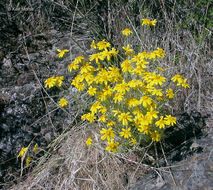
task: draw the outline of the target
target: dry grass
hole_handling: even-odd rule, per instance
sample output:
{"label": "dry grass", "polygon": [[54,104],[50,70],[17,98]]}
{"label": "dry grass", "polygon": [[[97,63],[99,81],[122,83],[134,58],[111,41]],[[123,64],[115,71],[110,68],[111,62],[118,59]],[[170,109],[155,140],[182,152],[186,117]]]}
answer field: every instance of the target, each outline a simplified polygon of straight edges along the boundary
{"label": "dry grass", "polygon": [[85,141],[90,134],[97,140],[99,138],[95,130],[87,129],[87,125],[81,125],[81,126],[72,128],[69,132],[60,136],[57,140],[61,142],[60,147],[53,145],[57,150],[53,150],[50,154],[51,154],[48,159],[41,158],[38,166],[34,168],[33,172],[27,174],[25,181],[11,188],[12,190],[19,189],[21,190],[26,189],[34,190],[43,189],[47,190],[54,189],[60,190],[89,189],[118,189],[126,189],[134,183],[138,177],[139,177],[145,172],[147,168],[142,166],[135,160],[134,156],[127,158],[128,155],[120,154],[116,155],[107,153],[99,147],[95,146],[87,148],[85,144]]}

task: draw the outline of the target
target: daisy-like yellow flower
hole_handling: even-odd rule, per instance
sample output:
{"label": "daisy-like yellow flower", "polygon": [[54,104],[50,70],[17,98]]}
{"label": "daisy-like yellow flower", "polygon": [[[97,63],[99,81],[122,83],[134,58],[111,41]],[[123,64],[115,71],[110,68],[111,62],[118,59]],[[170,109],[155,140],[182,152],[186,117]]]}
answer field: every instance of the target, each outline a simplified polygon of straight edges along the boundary
{"label": "daisy-like yellow flower", "polygon": [[165,124],[167,125],[171,125],[172,127],[175,123],[176,125],[176,118],[171,116],[172,115],[166,115],[165,120]]}
{"label": "daisy-like yellow flower", "polygon": [[75,70],[79,69],[79,65],[76,63],[71,63],[68,67],[68,71],[71,72],[72,72],[73,68]]}
{"label": "daisy-like yellow flower", "polygon": [[160,128],[160,129],[165,128],[165,125],[166,123],[162,115],[159,121],[158,119],[157,123],[156,121],[155,124],[156,126]]}
{"label": "daisy-like yellow flower", "polygon": [[112,112],[114,113],[114,117],[120,114],[121,112],[118,110],[113,110]]}
{"label": "daisy-like yellow flower", "polygon": [[104,58],[103,55],[101,53],[97,53],[95,54],[89,55],[90,59],[89,57],[89,61],[91,61],[95,60],[97,64],[98,62],[99,64],[99,60],[102,60],[103,62]]}
{"label": "daisy-like yellow flower", "polygon": [[127,129],[122,128],[122,132],[119,133],[121,137],[123,137],[127,139],[131,137],[131,131],[130,133],[131,129],[130,127]]}
{"label": "daisy-like yellow flower", "polygon": [[112,131],[112,127],[108,128],[110,129],[101,128],[103,129],[99,132],[104,135],[102,137],[101,135],[101,140],[103,140],[107,139],[109,141],[112,136],[112,139],[115,135],[113,129]]}
{"label": "daisy-like yellow flower", "polygon": [[130,49],[130,45],[128,43],[126,48],[125,46],[121,47],[125,50],[125,55],[132,55],[133,52],[134,54],[134,50],[132,49]]}
{"label": "daisy-like yellow flower", "polygon": [[151,84],[156,85],[161,85],[159,86],[163,85],[163,84],[166,80],[167,79],[159,74],[157,75],[153,75],[152,79]]}
{"label": "daisy-like yellow flower", "polygon": [[90,46],[95,49],[97,49],[97,47],[94,40],[93,40]]}
{"label": "daisy-like yellow flower", "polygon": [[135,145],[137,142],[135,138],[131,138],[131,141],[132,145]]}
{"label": "daisy-like yellow flower", "polygon": [[157,22],[157,20],[156,19],[152,21],[149,19],[142,19],[142,26],[146,25],[149,26],[155,26]]}
{"label": "daisy-like yellow flower", "polygon": [[117,50],[114,48],[113,48],[109,51],[112,56],[117,56],[119,52],[119,50]]}
{"label": "daisy-like yellow flower", "polygon": [[111,52],[106,49],[107,50],[102,51],[101,54],[104,60],[106,57],[109,62],[110,60],[112,55]]}
{"label": "daisy-like yellow flower", "polygon": [[103,114],[105,114],[107,112],[107,108],[104,106],[100,106],[99,108],[99,112]]}
{"label": "daisy-like yellow flower", "polygon": [[116,123],[113,121],[108,121],[106,125],[108,126],[106,127],[114,126]]}
{"label": "daisy-like yellow flower", "polygon": [[127,99],[127,106],[131,108],[131,107],[135,107],[139,105],[140,105],[140,101],[135,98],[131,98]]}
{"label": "daisy-like yellow flower", "polygon": [[176,82],[181,83],[183,79],[184,78],[180,75],[175,75],[171,80],[174,82],[178,81]]}
{"label": "daisy-like yellow flower", "polygon": [[153,101],[150,97],[146,96],[143,96],[140,100],[140,101],[143,105],[144,108],[145,106],[145,108],[152,104],[152,100]]}
{"label": "daisy-like yellow flower", "polygon": [[97,101],[91,106],[90,110],[93,114],[97,113],[97,112],[100,107],[100,103],[101,102]]}
{"label": "daisy-like yellow flower", "polygon": [[94,113],[86,113],[88,114],[84,114],[81,118],[83,120],[87,120],[91,123],[93,123],[95,121],[96,117],[95,118]]}
{"label": "daisy-like yellow flower", "polygon": [[128,125],[128,121],[130,121],[131,123],[132,119],[132,115],[131,117],[130,112],[126,112],[128,113],[120,113],[122,114],[118,115],[118,120],[123,123],[121,124],[125,126]]}
{"label": "daisy-like yellow flower", "polygon": [[150,126],[146,125],[139,125],[138,127],[138,131],[145,134],[146,135],[148,135],[150,132]]}
{"label": "daisy-like yellow flower", "polygon": [[56,81],[55,77],[51,77],[46,80],[45,81],[45,88],[48,88],[46,87],[50,88],[54,87],[56,85]]}
{"label": "daisy-like yellow flower", "polygon": [[55,50],[59,52],[57,55],[57,57],[61,58],[66,54],[64,53],[69,52],[69,50],[67,49],[62,50],[58,49]]}
{"label": "daisy-like yellow flower", "polygon": [[90,146],[92,143],[92,139],[90,138],[88,138],[86,142],[85,142],[87,146]]}
{"label": "daisy-like yellow flower", "polygon": [[124,60],[121,64],[122,72],[129,72],[133,70],[133,68],[130,63],[130,60]]}
{"label": "daisy-like yellow flower", "polygon": [[60,98],[59,105],[61,107],[63,107],[68,105],[68,101],[64,98],[62,98],[61,100]]}
{"label": "daisy-like yellow flower", "polygon": [[94,87],[90,86],[87,92],[89,95],[94,96],[96,94],[97,88],[92,88]]}
{"label": "daisy-like yellow flower", "polygon": [[177,84],[177,86],[181,86],[180,85],[185,88],[190,88],[189,84],[187,83],[187,79],[185,79],[181,81]]}
{"label": "daisy-like yellow flower", "polygon": [[108,141],[108,147],[106,147],[106,150],[110,152],[116,152],[117,150],[118,145],[119,147],[119,142],[115,143],[113,138],[111,141]]}
{"label": "daisy-like yellow flower", "polygon": [[150,117],[152,121],[152,119],[157,119],[158,117],[158,115],[156,115],[160,112],[155,111],[152,107],[151,110],[149,112],[148,111],[146,115]]}
{"label": "daisy-like yellow flower", "polygon": [[152,95],[155,95],[160,97],[164,96],[163,95],[162,91],[161,93],[162,89],[153,89],[152,91]]}
{"label": "daisy-like yellow flower", "polygon": [[169,99],[172,99],[174,96],[173,90],[170,88],[166,90],[166,94],[167,92],[166,97],[167,95]]}
{"label": "daisy-like yellow flower", "polygon": [[109,47],[111,47],[110,43],[106,42],[104,41],[106,40],[102,40],[101,42],[100,40],[97,44],[98,49],[100,50],[104,50],[105,48],[105,50]]}
{"label": "daisy-like yellow flower", "polygon": [[64,77],[64,76],[59,76],[61,77],[55,77],[56,83],[60,88],[63,83]]}
{"label": "daisy-like yellow flower", "polygon": [[123,94],[121,93],[116,93],[114,96],[113,101],[114,99],[114,103],[117,103],[122,101],[123,99]]}
{"label": "daisy-like yellow flower", "polygon": [[123,94],[123,95],[127,92],[125,91],[129,92],[130,88],[129,88],[127,83],[125,83],[124,79],[123,82],[119,84],[116,84],[113,90]]}
{"label": "daisy-like yellow flower", "polygon": [[21,149],[17,157],[18,158],[19,157],[23,157],[26,152],[27,152],[28,148],[29,147],[24,147],[26,148],[21,148]]}
{"label": "daisy-like yellow flower", "polygon": [[157,131],[155,131],[151,133],[151,137],[153,141],[158,142],[159,142],[162,135]]}
{"label": "daisy-like yellow flower", "polygon": [[100,117],[98,120],[98,122],[103,121],[101,122],[106,122],[106,118],[107,119],[105,114],[104,114],[101,116]]}
{"label": "daisy-like yellow flower", "polygon": [[122,31],[122,33],[124,36],[128,36],[132,34],[132,31],[130,29],[126,28]]}

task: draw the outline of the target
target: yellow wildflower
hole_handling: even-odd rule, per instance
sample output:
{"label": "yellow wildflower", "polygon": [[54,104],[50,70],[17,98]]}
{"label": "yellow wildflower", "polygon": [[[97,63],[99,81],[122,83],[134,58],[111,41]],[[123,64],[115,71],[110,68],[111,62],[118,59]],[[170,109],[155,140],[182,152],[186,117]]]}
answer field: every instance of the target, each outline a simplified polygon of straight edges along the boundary
{"label": "yellow wildflower", "polygon": [[148,135],[150,132],[150,126],[146,125],[139,125],[138,127],[138,131],[145,134],[146,135]]}
{"label": "yellow wildflower", "polygon": [[129,98],[128,100],[127,98],[127,103],[128,107],[131,107],[129,108],[134,107],[135,107],[139,105],[140,105],[140,101],[135,98]]}
{"label": "yellow wildflower", "polygon": [[135,138],[131,138],[131,141],[132,145],[135,145],[137,142]]}
{"label": "yellow wildflower", "polygon": [[71,72],[72,72],[72,69],[76,70],[79,69],[79,65],[76,63],[71,63],[68,67],[68,71]]}
{"label": "yellow wildflower", "polygon": [[84,114],[81,118],[83,120],[87,120],[91,123],[93,123],[94,122],[96,118],[93,113],[86,113],[88,114]]}
{"label": "yellow wildflower", "polygon": [[155,119],[153,118],[157,119],[158,117],[158,115],[156,115],[160,112],[155,111],[152,107],[151,110],[149,112],[148,111],[146,115],[150,117],[151,119]]}
{"label": "yellow wildflower", "polygon": [[104,60],[104,58],[102,54],[101,53],[97,53],[95,54],[89,55],[90,59],[89,57],[89,61],[91,61],[95,60],[97,64],[98,62],[99,64],[99,60]]}
{"label": "yellow wildflower", "polygon": [[151,133],[151,137],[153,141],[159,142],[162,135],[157,131],[155,131]]}
{"label": "yellow wildflower", "polygon": [[160,128],[160,129],[165,128],[165,125],[166,123],[162,115],[159,121],[158,119],[157,123],[156,121],[155,124],[156,126]]}
{"label": "yellow wildflower", "polygon": [[112,131],[112,127],[108,128],[110,129],[101,128],[103,129],[99,132],[104,135],[102,137],[101,135],[101,140],[103,140],[107,139],[109,141],[112,136],[112,139],[115,135],[113,129]]}
{"label": "yellow wildflower", "polygon": [[189,84],[187,83],[187,79],[185,79],[181,81],[177,84],[177,86],[181,86],[180,85],[185,88],[190,88]]}
{"label": "yellow wildflower", "polygon": [[117,56],[119,52],[119,51],[114,48],[113,48],[109,51],[112,56]]}
{"label": "yellow wildflower", "polygon": [[84,60],[84,56],[79,56],[75,58],[73,62],[73,63],[78,64],[82,63],[82,60]]}
{"label": "yellow wildflower", "polygon": [[87,92],[89,95],[94,96],[96,94],[97,88],[92,88],[94,87],[90,86]]}
{"label": "yellow wildflower", "polygon": [[88,138],[86,142],[86,145],[89,146],[92,144],[92,139],[90,138]]}
{"label": "yellow wildflower", "polygon": [[126,48],[125,46],[121,47],[125,50],[125,55],[133,55],[134,51],[133,49],[130,49],[130,45],[128,43]]}
{"label": "yellow wildflower", "polygon": [[122,72],[129,72],[133,70],[133,68],[130,63],[130,60],[124,60],[121,64]]}
{"label": "yellow wildflower", "polygon": [[128,36],[132,34],[132,31],[130,29],[126,28],[122,31],[122,33],[124,36]]}
{"label": "yellow wildflower", "polygon": [[97,112],[100,107],[100,103],[101,102],[97,101],[91,106],[90,110],[93,114],[97,113]]}
{"label": "yellow wildflower", "polygon": [[123,94],[121,93],[117,93],[115,94],[113,99],[115,103],[122,102],[123,98]]}
{"label": "yellow wildflower", "polygon": [[121,120],[122,124],[123,125],[125,126],[128,125],[128,121],[130,121],[131,123],[132,119],[131,120],[132,116],[131,117],[130,112],[126,112],[128,113],[122,113],[119,115],[118,116],[120,122]]}
{"label": "yellow wildflower", "polygon": [[114,113],[114,117],[120,114],[121,112],[118,110],[113,110],[112,112]]}
{"label": "yellow wildflower", "polygon": [[108,121],[106,125],[108,126],[106,127],[114,126],[116,123],[113,121]]}
{"label": "yellow wildflower", "polygon": [[55,77],[56,83],[60,88],[63,83],[64,77],[64,76],[59,76],[61,77]]}
{"label": "yellow wildflower", "polygon": [[26,165],[29,166],[30,164],[31,157],[29,156],[27,156],[26,161]]}
{"label": "yellow wildflower", "polygon": [[181,83],[183,79],[184,78],[180,75],[175,75],[171,80],[174,82],[178,81],[176,82]]}
{"label": "yellow wildflower", "polygon": [[56,81],[55,77],[51,77],[46,80],[45,81],[45,88],[48,88],[46,87],[50,88],[54,87],[56,85]]}
{"label": "yellow wildflower", "polygon": [[102,51],[101,54],[103,61],[106,57],[108,61],[110,61],[112,54],[111,56],[111,52],[106,49],[107,50]]}
{"label": "yellow wildflower", "polygon": [[99,108],[99,112],[103,114],[107,112],[107,108],[103,106],[100,106]]}
{"label": "yellow wildflower", "polygon": [[165,95],[169,97],[169,99],[172,99],[174,96],[173,90],[170,88],[166,90],[167,94]]}
{"label": "yellow wildflower", "polygon": [[33,149],[33,152],[37,152],[37,150],[38,144],[36,143]]}
{"label": "yellow wildflower", "polygon": [[167,125],[171,125],[172,127],[175,123],[176,125],[176,118],[171,116],[172,115],[166,115],[165,120],[165,124]]}
{"label": "yellow wildflower", "polygon": [[91,44],[91,47],[95,49],[97,49],[97,47],[94,40],[93,40]]}
{"label": "yellow wildflower", "polygon": [[156,20],[156,19],[152,21],[149,19],[142,19],[142,26],[146,25],[149,26],[155,26],[157,21]]}
{"label": "yellow wildflower", "polygon": [[100,117],[98,120],[98,122],[103,121],[101,122],[106,122],[106,115],[104,114],[101,116]]}
{"label": "yellow wildflower", "polygon": [[108,147],[106,147],[106,150],[110,152],[113,151],[111,152],[116,152],[117,150],[118,145],[119,147],[119,142],[115,143],[114,144],[114,139],[110,140],[112,141],[108,141]]}
{"label": "yellow wildflower", "polygon": [[124,95],[126,91],[127,91],[127,92],[131,89],[129,88],[127,83],[125,83],[124,79],[123,82],[119,84],[116,84],[113,90],[123,94]]}
{"label": "yellow wildflower", "polygon": [[61,100],[60,98],[59,105],[61,107],[63,107],[68,105],[68,101],[64,98],[62,98]]}
{"label": "yellow wildflower", "polygon": [[106,48],[111,46],[110,43],[106,42],[105,41],[105,40],[103,40],[99,42],[98,41],[97,46],[99,50],[108,49]]}
{"label": "yellow wildflower", "polygon": [[127,129],[122,128],[122,132],[119,133],[121,137],[123,137],[127,139],[131,137],[131,131],[130,133],[131,129],[130,127]]}
{"label": "yellow wildflower", "polygon": [[69,50],[67,49],[62,50],[58,49],[55,50],[59,52],[57,55],[57,57],[62,58],[66,52],[69,52]]}
{"label": "yellow wildflower", "polygon": [[24,148],[21,148],[21,149],[17,157],[18,158],[19,157],[23,157],[27,151],[28,149],[28,147]]}
{"label": "yellow wildflower", "polygon": [[143,105],[144,108],[145,106],[145,108],[152,104],[152,100],[153,101],[150,97],[146,96],[143,96],[140,100],[140,101]]}

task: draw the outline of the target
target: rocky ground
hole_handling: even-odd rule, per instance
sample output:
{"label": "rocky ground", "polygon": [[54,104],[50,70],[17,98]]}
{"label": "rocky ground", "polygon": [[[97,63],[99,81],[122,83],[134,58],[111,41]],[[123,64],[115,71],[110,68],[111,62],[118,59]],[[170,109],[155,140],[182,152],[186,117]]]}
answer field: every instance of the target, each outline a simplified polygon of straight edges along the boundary
{"label": "rocky ground", "polygon": [[[1,132],[0,137],[0,182],[8,182],[16,178],[12,175],[10,175],[11,171],[17,173],[20,169],[20,159],[16,158],[21,148],[26,147],[32,142],[32,146],[37,143],[39,147],[45,147],[64,130],[72,124],[76,123],[79,119],[78,114],[80,114],[83,110],[78,102],[83,98],[83,102],[88,100],[84,96],[78,97],[69,85],[72,77],[67,71],[67,67],[70,61],[70,56],[66,57],[65,59],[61,60],[56,57],[57,52],[57,48],[62,49],[69,48],[71,51],[71,55],[73,58],[81,52],[75,43],[69,38],[70,32],[66,31],[62,33],[55,30],[51,30],[40,36],[38,40],[35,36],[30,36],[32,42],[27,46],[23,45],[24,36],[20,35],[17,38],[17,43],[19,46],[12,52],[10,51],[3,57],[0,72],[0,115],[0,128]],[[63,90],[58,88],[50,89],[44,89],[44,81],[51,76],[63,76],[65,77],[65,85]],[[69,95],[69,113],[65,110],[59,108],[58,103],[60,96],[63,96],[64,91],[66,91],[65,95]],[[87,39],[83,38],[78,38],[78,43],[86,43]],[[36,50],[32,47],[37,47]]]}
{"label": "rocky ground", "polygon": [[212,122],[211,120],[207,121],[205,124],[203,119],[199,113],[194,112],[189,115],[185,113],[179,117],[179,124],[176,129],[175,133],[168,133],[168,138],[165,145],[170,148],[165,149],[165,157],[160,153],[162,155],[160,159],[156,168],[152,168],[150,172],[148,172],[142,177],[136,183],[130,190],[167,190],[174,189],[189,190],[193,189],[198,190],[202,189],[211,190],[213,189],[213,154],[212,156],[213,146],[212,142],[213,137]]}

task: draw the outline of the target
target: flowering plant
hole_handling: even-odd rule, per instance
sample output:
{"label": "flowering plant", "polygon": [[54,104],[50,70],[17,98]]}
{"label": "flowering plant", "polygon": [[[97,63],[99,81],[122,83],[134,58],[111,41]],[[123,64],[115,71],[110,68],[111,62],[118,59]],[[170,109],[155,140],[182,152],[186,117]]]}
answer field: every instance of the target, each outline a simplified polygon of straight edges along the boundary
{"label": "flowering plant", "polygon": [[[166,110],[165,106],[165,102],[173,99],[177,91],[180,87],[189,88],[189,86],[186,79],[179,75],[169,78],[165,78],[165,70],[157,65],[157,60],[165,58],[165,53],[163,49],[159,48],[151,52],[136,52],[127,41],[121,53],[104,40],[97,42],[93,40],[91,46],[95,52],[88,57],[80,56],[74,59],[68,68],[69,72],[76,70],[78,73],[71,83],[79,92],[86,90],[87,93],[95,99],[89,113],[84,114],[81,118],[95,125],[100,128],[100,141],[106,141],[107,145],[105,149],[110,152],[115,152],[121,147],[130,148],[139,144],[144,139],[149,139],[157,142],[161,139],[165,128],[176,125],[176,118],[168,114],[163,114],[162,110]],[[63,77],[51,77],[45,81],[46,87],[61,86]],[[155,26],[157,21],[151,21],[148,19],[142,19],[142,25]],[[134,33],[127,28],[121,32],[126,38]],[[68,105],[68,102],[63,97],[59,103],[61,107]],[[88,147],[93,144],[93,140],[90,136],[85,143]],[[168,81],[178,82],[172,88],[167,86],[171,83]],[[121,62],[120,57],[123,59]]]}

